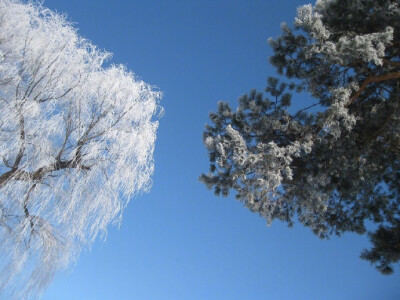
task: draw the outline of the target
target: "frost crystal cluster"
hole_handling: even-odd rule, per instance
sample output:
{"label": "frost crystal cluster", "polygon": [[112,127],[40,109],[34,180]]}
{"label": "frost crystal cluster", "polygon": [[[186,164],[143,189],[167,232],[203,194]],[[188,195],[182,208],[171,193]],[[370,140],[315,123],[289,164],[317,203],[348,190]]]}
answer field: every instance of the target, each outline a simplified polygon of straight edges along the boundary
{"label": "frost crystal cluster", "polygon": [[[365,223],[368,219],[378,225],[369,234],[373,246],[371,250],[364,250],[361,256],[375,264],[383,274],[392,273],[392,263],[400,260],[400,49],[400,2],[396,0],[318,0],[314,6],[306,5],[299,8],[295,22],[295,31],[283,23],[281,37],[268,40],[274,52],[270,60],[280,74],[286,77],[290,82],[280,82],[275,78],[270,77],[266,88],[267,96],[255,91],[240,97],[238,109],[232,110],[227,103],[221,102],[216,113],[210,113],[211,125],[207,125],[204,134],[204,141],[208,150],[211,164],[209,173],[201,175],[201,180],[218,195],[228,195],[230,190],[235,190],[237,198],[253,211],[266,218],[269,223],[277,218],[292,225],[295,217],[320,237],[326,238],[333,234],[339,235],[345,232],[367,233]],[[292,92],[307,92],[314,104],[299,110],[291,108]]]}
{"label": "frost crystal cluster", "polygon": [[76,259],[82,247],[89,247],[99,234],[105,236],[109,223],[119,223],[124,207],[133,195],[150,187],[150,177],[153,171],[153,151],[158,123],[152,119],[159,108],[157,103],[160,95],[121,66],[101,67],[110,54],[98,49],[88,41],[78,36],[76,31],[63,17],[33,2],[23,3],[17,0],[0,0],[0,248],[0,293],[7,293],[19,299],[39,295],[51,280],[56,270],[67,266]]}

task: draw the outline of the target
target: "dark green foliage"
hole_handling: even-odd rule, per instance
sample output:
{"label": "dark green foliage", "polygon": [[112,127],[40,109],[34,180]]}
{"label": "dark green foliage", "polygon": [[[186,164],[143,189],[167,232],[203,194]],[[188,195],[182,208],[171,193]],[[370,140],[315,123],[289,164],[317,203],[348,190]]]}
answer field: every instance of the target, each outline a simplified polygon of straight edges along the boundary
{"label": "dark green foliage", "polygon": [[373,245],[373,248],[370,250],[364,250],[361,255],[361,258],[368,260],[372,263],[377,264],[377,269],[384,274],[389,274],[393,273],[392,264],[400,260],[400,223],[398,220],[395,227],[388,227],[380,226],[376,232],[368,234]]}
{"label": "dark green foliage", "polygon": [[[365,0],[321,0],[314,7],[306,6],[299,8],[294,31],[286,25],[282,25],[282,36],[268,40],[275,54],[269,59],[279,74],[291,79],[290,84],[273,77],[268,77],[265,95],[254,90],[239,98],[239,104],[236,110],[230,108],[227,103],[220,102],[216,113],[210,114],[211,125],[205,126],[204,141],[209,152],[210,162],[210,172],[199,179],[218,195],[226,196],[232,189],[247,208],[266,218],[269,224],[276,218],[292,225],[295,218],[321,238],[327,238],[333,234],[340,235],[346,232],[354,232],[361,234],[368,233],[374,248],[362,252],[361,257],[376,265],[383,274],[389,274],[392,270],[392,264],[399,261],[400,185],[400,0],[377,1]],[[314,104],[291,114],[290,106],[297,97],[291,93],[307,91]],[[370,233],[365,225],[367,219],[377,224],[379,229]],[[312,107],[318,108],[318,113],[309,112]]]}

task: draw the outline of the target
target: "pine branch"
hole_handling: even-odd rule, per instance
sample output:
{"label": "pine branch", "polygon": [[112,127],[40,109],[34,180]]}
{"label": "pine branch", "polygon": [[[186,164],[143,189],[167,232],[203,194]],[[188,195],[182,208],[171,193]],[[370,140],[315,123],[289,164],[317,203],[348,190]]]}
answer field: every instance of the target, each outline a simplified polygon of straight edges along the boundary
{"label": "pine branch", "polygon": [[349,101],[346,106],[348,106],[357,99],[370,83],[375,83],[396,79],[400,79],[400,72],[393,72],[384,74],[381,75],[368,77],[368,78],[364,80],[364,81],[358,90],[349,100]]}

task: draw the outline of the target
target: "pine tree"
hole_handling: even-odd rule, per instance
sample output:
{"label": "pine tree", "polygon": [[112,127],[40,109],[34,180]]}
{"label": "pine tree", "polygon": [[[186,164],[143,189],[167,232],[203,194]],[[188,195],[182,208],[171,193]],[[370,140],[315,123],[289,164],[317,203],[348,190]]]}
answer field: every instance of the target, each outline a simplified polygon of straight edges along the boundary
{"label": "pine tree", "polygon": [[[237,198],[251,210],[266,218],[268,224],[276,218],[292,225],[295,218],[321,238],[327,238],[333,234],[340,235],[345,232],[368,233],[365,223],[368,219],[380,227],[376,230],[371,229],[369,234],[373,247],[370,251],[365,250],[360,257],[376,264],[381,273],[388,274],[393,271],[392,264],[400,260],[400,106],[400,0],[318,0],[314,6],[306,5],[299,8],[293,30],[287,24],[282,24],[282,35],[269,41],[274,53],[270,61],[280,75],[286,79],[282,82],[276,78],[269,77],[265,95],[254,90],[250,94],[239,97],[239,107],[233,111],[227,103],[220,102],[217,112],[210,114],[211,125],[207,125],[204,134],[204,142],[208,150],[211,164],[209,173],[202,175],[200,179],[218,195],[227,196],[230,190],[235,190]],[[291,100],[301,91],[307,93],[315,103],[298,111],[291,111]]]}

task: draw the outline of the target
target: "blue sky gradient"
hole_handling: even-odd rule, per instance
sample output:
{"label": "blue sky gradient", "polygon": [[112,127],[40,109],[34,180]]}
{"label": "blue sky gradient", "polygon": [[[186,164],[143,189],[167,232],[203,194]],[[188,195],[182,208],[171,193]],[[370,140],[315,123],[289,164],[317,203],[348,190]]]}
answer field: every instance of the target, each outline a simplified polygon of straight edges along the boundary
{"label": "blue sky gradient", "polygon": [[[202,133],[210,112],[216,110],[218,100],[226,100],[236,107],[238,97],[254,88],[264,90],[267,76],[276,74],[267,59],[272,53],[266,38],[279,36],[281,22],[293,23],[297,7],[308,2],[295,0],[267,1],[250,0],[246,1],[193,1],[51,0],[46,0],[44,5],[68,16],[78,29],[80,34],[101,48],[114,53],[111,63],[124,64],[145,81],[158,87],[165,94],[161,103],[166,112],[160,121],[155,154],[155,171],[152,190],[131,200],[120,228],[111,227],[106,240],[97,242],[90,251],[85,251],[73,268],[58,275],[43,297],[48,300],[79,299],[322,299],[400,299],[400,268],[396,267],[394,276],[383,276],[367,263],[358,258],[361,250],[370,245],[366,237],[350,234],[328,240],[320,240],[297,222],[291,230],[284,223],[274,222],[270,228],[263,219],[249,211],[231,195],[227,198],[217,197],[198,181],[199,174],[208,171],[208,156],[202,142]],[[307,98],[293,98],[295,107],[303,107]]]}

